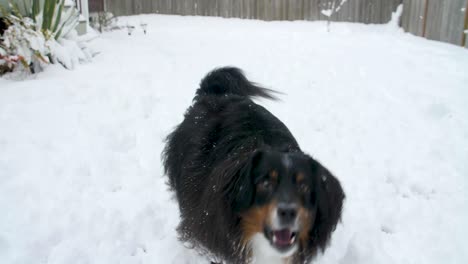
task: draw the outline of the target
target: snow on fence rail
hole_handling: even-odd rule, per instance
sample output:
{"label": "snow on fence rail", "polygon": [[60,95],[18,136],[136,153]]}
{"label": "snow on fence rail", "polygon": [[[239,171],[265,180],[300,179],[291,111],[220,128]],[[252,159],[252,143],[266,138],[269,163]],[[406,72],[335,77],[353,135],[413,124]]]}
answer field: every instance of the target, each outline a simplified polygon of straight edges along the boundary
{"label": "snow on fence rail", "polygon": [[[99,0],[105,2],[106,10],[117,16],[150,13],[208,16],[230,17],[251,19],[272,20],[329,20],[322,10],[329,10],[332,6],[340,4],[343,0]],[[468,14],[468,0],[347,0],[340,8],[339,12],[334,12],[329,19],[333,21],[339,21],[369,23],[386,23],[391,19],[391,15],[396,9],[399,4],[404,4],[404,10],[402,18],[402,27],[407,31],[419,36],[460,45],[464,45],[464,35],[463,31],[467,29],[465,24]]]}

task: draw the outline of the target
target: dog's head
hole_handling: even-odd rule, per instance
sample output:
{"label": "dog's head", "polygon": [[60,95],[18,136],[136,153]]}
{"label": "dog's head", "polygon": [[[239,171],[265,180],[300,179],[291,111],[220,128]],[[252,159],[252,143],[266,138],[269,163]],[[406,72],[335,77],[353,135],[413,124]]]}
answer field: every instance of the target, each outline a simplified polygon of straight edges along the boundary
{"label": "dog's head", "polygon": [[242,242],[251,247],[259,247],[273,255],[285,258],[295,254],[300,250],[305,254],[320,249],[324,250],[336,225],[340,218],[344,196],[340,183],[329,171],[318,162],[303,153],[287,153],[269,150],[258,150],[252,154],[240,172],[236,181],[231,183],[230,199],[232,208],[241,218]]}

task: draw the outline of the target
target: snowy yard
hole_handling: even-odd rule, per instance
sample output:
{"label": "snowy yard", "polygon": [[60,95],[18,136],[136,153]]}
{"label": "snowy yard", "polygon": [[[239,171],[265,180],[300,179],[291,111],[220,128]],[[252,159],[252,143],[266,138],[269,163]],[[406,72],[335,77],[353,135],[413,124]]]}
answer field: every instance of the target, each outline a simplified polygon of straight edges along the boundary
{"label": "snowy yard", "polygon": [[332,24],[331,33],[326,32],[326,22],[270,22],[170,16],[140,16],[127,18],[135,23],[148,22],[148,35],[137,29],[131,37],[124,31],[107,32],[93,44],[100,53],[92,63],[80,66],[72,72],[55,65],[25,81],[15,81],[8,78],[0,78],[0,264],[39,263],[55,264],[158,263],[208,263],[177,242],[174,229],[178,221],[178,209],[166,187],[160,157],[165,137],[182,119],[184,111],[190,104],[199,81],[207,72],[217,66],[232,65],[243,68],[250,79],[282,92],[281,102],[259,101],[289,127],[303,148],[332,170],[342,183],[347,195],[342,221],[334,234],[331,247],[315,262],[323,264],[468,263],[468,50],[411,36],[389,25]]}

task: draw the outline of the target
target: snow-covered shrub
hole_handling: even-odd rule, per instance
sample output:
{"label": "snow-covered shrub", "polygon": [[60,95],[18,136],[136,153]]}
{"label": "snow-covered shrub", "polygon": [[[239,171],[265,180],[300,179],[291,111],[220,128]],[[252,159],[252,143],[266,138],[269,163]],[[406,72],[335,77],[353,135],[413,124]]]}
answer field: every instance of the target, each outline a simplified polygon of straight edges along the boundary
{"label": "snow-covered shrub", "polygon": [[[66,35],[78,25],[79,21],[79,14],[77,9],[71,8],[65,11],[65,0],[23,0],[23,8],[20,8],[16,1],[10,0],[10,7],[12,10],[12,14],[19,17],[29,17],[35,22],[37,30],[41,30],[46,37],[47,38],[54,37],[52,38],[58,39]],[[21,11],[26,14],[23,15]]]}
{"label": "snow-covered shrub", "polygon": [[91,22],[91,26],[97,30],[102,33],[102,32],[111,30],[119,28],[117,25],[117,19],[112,13],[108,12],[100,12],[93,15],[91,17],[92,21]]}
{"label": "snow-covered shrub", "polygon": [[78,11],[74,8],[64,11],[64,0],[24,0],[24,10],[20,10],[17,3],[10,2],[10,7],[11,11],[6,11],[6,7],[2,9],[6,21],[9,26],[0,39],[3,47],[4,58],[9,57],[13,57],[18,58],[16,64],[12,61],[3,60],[3,64],[13,65],[12,68],[27,69],[36,72],[42,70],[44,66],[50,63],[59,63],[68,69],[72,69],[81,61],[86,61],[91,58],[90,54],[87,50],[86,45],[78,37],[74,29],[78,22]]}
{"label": "snow-covered shrub", "polygon": [[3,46],[5,47],[5,57],[17,56],[19,61],[25,68],[30,69],[34,72],[41,69],[45,64],[49,63],[48,55],[49,51],[47,49],[45,36],[40,31],[36,31],[33,25],[34,23],[31,19],[26,17],[21,19],[12,15],[7,18],[11,24],[9,28],[4,33],[2,37]]}
{"label": "snow-covered shrub", "polygon": [[0,75],[2,75],[8,72],[14,71],[13,70],[18,63],[21,63],[22,57],[18,56],[0,55]]}
{"label": "snow-covered shrub", "polygon": [[12,71],[17,62],[18,58],[14,58],[9,56],[7,53],[5,48],[0,45],[0,75],[4,74],[4,73]]}

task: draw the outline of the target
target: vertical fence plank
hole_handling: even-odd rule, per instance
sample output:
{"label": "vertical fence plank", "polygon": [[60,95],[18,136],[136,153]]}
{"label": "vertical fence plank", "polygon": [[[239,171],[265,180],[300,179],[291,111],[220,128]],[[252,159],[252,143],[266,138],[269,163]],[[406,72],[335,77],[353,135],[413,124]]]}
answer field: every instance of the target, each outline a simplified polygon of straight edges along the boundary
{"label": "vertical fence plank", "polygon": [[276,16],[276,15],[277,10],[275,10],[275,4],[278,3],[274,0],[266,0],[265,3],[265,8],[268,22],[269,21],[275,20]]}
{"label": "vertical fence plank", "polygon": [[[382,2],[381,0],[368,0],[367,9],[366,9],[368,13],[367,13],[366,21],[364,23],[368,24],[377,23],[382,23],[380,13],[380,9]],[[387,1],[382,1],[386,4],[388,4],[390,0],[385,0]],[[366,15],[366,14],[361,14],[362,16]]]}
{"label": "vertical fence plank", "polygon": [[89,12],[100,12],[104,11],[104,0],[90,0],[89,3]]}
{"label": "vertical fence plank", "polygon": [[[358,20],[359,10],[360,3],[359,0],[348,0],[347,2],[343,4],[337,14],[338,18],[337,19],[338,21],[349,22],[354,22]],[[355,3],[351,2],[354,1],[359,1]]]}
{"label": "vertical fence plank", "polygon": [[320,0],[304,0],[303,3],[303,14],[304,20],[308,20],[313,21],[319,20],[320,12]]}
{"label": "vertical fence plank", "polygon": [[397,7],[401,1],[392,0],[388,0],[386,1],[382,1],[381,4],[379,12],[379,19],[381,22],[379,23],[388,23],[391,19],[391,17],[392,13],[396,11]]}
{"label": "vertical fence plank", "polygon": [[428,4],[428,9],[426,26],[425,30],[426,34],[425,34],[429,39],[433,39],[440,38],[440,34],[443,27],[442,22],[442,15],[444,7],[444,0],[440,0],[438,1],[429,1]]}
{"label": "vertical fence plank", "polygon": [[454,1],[450,1],[450,5],[447,9],[444,15],[448,19],[447,24],[447,31],[446,40],[451,43],[459,45],[463,45],[463,34],[459,33],[464,31],[465,19],[465,13],[466,15],[465,9],[467,5],[467,0],[456,0]]}
{"label": "vertical fence plank", "polygon": [[256,15],[257,12],[257,8],[256,1],[248,0],[238,0],[242,2],[242,11],[243,13],[242,18],[253,19],[258,19],[258,17]]}
{"label": "vertical fence plank", "polygon": [[219,7],[218,9],[219,4],[219,0],[210,0],[212,1],[208,1],[208,15],[211,16],[220,16],[219,11]]}
{"label": "vertical fence plank", "polygon": [[462,10],[466,5],[466,0],[441,0],[437,1],[428,1],[428,11],[426,27],[426,38],[452,43],[458,45],[462,45],[462,34],[459,33],[463,31],[464,23],[464,13]]}
{"label": "vertical fence plank", "polygon": [[159,0],[158,3],[158,12],[162,14],[172,14],[172,1],[170,0]]}
{"label": "vertical fence plank", "polygon": [[156,6],[158,1],[146,0],[141,0],[143,1],[142,6],[144,14],[145,13],[156,13]]}
{"label": "vertical fence plank", "polygon": [[464,27],[463,38],[464,45],[467,49],[468,47],[468,1],[467,1],[465,9],[465,18]]}
{"label": "vertical fence plank", "polygon": [[194,0],[182,0],[180,4],[180,14],[183,15],[195,15],[194,6]]}
{"label": "vertical fence plank", "polygon": [[182,8],[180,8],[181,2],[183,0],[172,0],[171,7],[171,13],[174,14],[181,15],[180,9]]}
{"label": "vertical fence plank", "polygon": [[113,14],[117,16],[123,16],[135,14],[133,5],[133,1],[117,0],[113,0],[115,1],[108,1],[108,3],[110,3],[114,10]]}
{"label": "vertical fence plank", "polygon": [[193,6],[193,0],[172,0],[172,10],[173,14],[182,15],[189,15],[193,14],[193,10],[192,12]]}
{"label": "vertical fence plank", "polygon": [[380,1],[382,0],[373,0],[371,4],[372,13],[370,18],[369,23],[385,23],[381,20],[383,20],[382,14],[383,8],[389,5],[392,1],[393,0]]}
{"label": "vertical fence plank", "polygon": [[257,19],[266,20],[265,9],[265,1],[267,0],[257,0],[256,3],[256,13],[255,15]]}
{"label": "vertical fence plank", "polygon": [[230,14],[231,8],[230,0],[218,0],[218,15],[222,17],[228,18],[231,17],[231,12]]}
{"label": "vertical fence plank", "polygon": [[286,16],[283,15],[284,19],[291,20],[304,20],[305,18],[304,9],[305,11],[304,2],[305,2],[309,1],[307,0],[289,0],[283,8],[285,9]]}
{"label": "vertical fence plank", "polygon": [[[352,22],[357,17],[356,14],[355,9],[353,8],[355,5],[349,3],[353,0],[349,0],[343,4],[336,12],[334,21]],[[338,1],[338,5],[340,2],[342,1]]]}
{"label": "vertical fence plank", "polygon": [[265,0],[261,1],[263,5],[262,4],[263,16],[264,20],[269,21],[273,20],[272,19],[272,6],[271,4],[272,0]]}
{"label": "vertical fence plank", "polygon": [[127,2],[132,2],[133,6],[133,13],[137,14],[141,14],[144,13],[143,8],[143,0],[131,0],[133,1],[129,1]]}
{"label": "vertical fence plank", "polygon": [[423,36],[423,31],[425,15],[425,8],[427,0],[404,0],[403,3],[404,4],[402,18],[402,26],[406,32],[409,32],[415,35],[419,36]]}
{"label": "vertical fence plank", "polygon": [[369,24],[371,20],[372,14],[372,10],[373,0],[361,0],[362,3],[358,13],[355,19],[360,22],[363,23]]}
{"label": "vertical fence plank", "polygon": [[209,14],[209,0],[198,0],[195,2],[196,8],[196,15],[203,16],[208,16]]}
{"label": "vertical fence plank", "polygon": [[242,1],[238,0],[236,1],[232,1],[231,4],[231,17],[237,18],[241,18],[242,16]]}
{"label": "vertical fence plank", "polygon": [[288,2],[292,2],[297,1],[299,0],[273,0],[271,4],[271,11],[272,15],[271,20],[287,20],[288,18]]}

